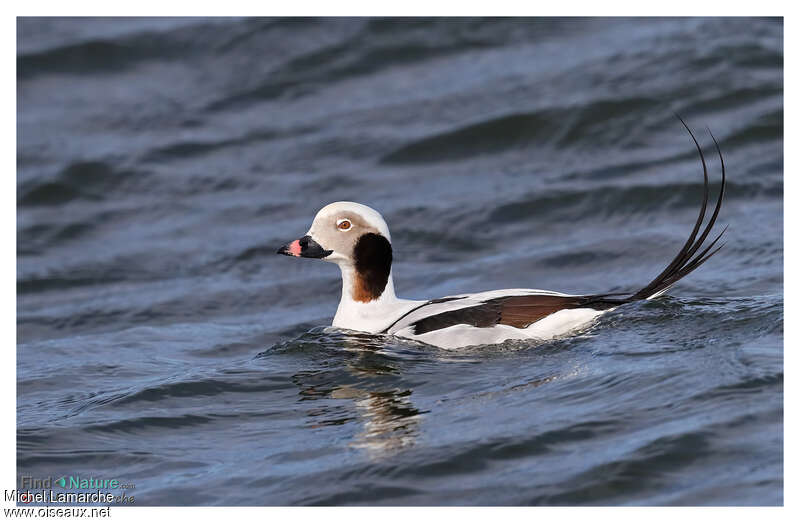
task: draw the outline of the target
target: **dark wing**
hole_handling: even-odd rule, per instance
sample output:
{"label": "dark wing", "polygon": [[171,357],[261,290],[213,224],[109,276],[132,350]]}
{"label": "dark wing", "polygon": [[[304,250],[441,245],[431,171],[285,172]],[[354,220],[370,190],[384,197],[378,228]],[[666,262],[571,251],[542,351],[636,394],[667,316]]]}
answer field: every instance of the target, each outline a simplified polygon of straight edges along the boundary
{"label": "dark wing", "polygon": [[456,325],[462,324],[482,328],[491,327],[500,324],[520,328],[525,328],[537,321],[551,314],[566,309],[589,308],[597,310],[605,310],[627,302],[623,300],[611,298],[610,295],[574,296],[540,295],[510,296],[491,299],[479,305],[444,312],[423,318],[412,323],[414,334],[418,335]]}
{"label": "dark wing", "polygon": [[546,316],[565,309],[590,308],[596,310],[605,310],[619,305],[625,301],[612,299],[607,295],[583,296],[560,296],[538,295],[526,295],[495,299],[500,303],[500,319],[498,323],[519,328],[525,328]]}

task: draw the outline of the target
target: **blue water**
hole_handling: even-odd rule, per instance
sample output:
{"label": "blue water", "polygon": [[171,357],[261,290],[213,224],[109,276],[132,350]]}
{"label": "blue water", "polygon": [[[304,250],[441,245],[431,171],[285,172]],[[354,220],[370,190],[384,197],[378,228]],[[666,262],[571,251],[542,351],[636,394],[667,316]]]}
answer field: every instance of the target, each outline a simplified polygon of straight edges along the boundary
{"label": "blue water", "polygon": [[[22,19],[18,23],[18,231],[17,476],[118,478],[138,505],[520,505],[774,505],[783,503],[783,30],[782,19],[135,19]],[[452,352],[396,338],[327,330],[339,300],[340,280],[335,265],[275,256],[278,246],[305,233],[317,209],[334,200],[356,200],[380,210],[392,231],[397,295],[418,299],[499,288],[532,287],[571,293],[634,292],[661,271],[689,234],[701,201],[702,176],[695,150],[673,112],[681,114],[706,145],[714,184],[720,179],[705,126],[712,128],[725,156],[729,184],[718,224],[729,225],[724,250],[658,300],[619,307],[578,336],[543,343],[517,342]]]}

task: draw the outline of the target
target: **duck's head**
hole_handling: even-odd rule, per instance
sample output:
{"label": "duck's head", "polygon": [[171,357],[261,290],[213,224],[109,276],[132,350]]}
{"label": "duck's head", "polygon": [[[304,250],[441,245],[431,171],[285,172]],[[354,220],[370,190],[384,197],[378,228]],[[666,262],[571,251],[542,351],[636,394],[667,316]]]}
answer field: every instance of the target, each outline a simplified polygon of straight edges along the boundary
{"label": "duck's head", "polygon": [[390,277],[392,258],[391,240],[388,228],[381,214],[367,206],[352,202],[336,202],[323,207],[316,215],[306,235],[285,245],[277,253],[289,256],[321,259],[339,264],[343,271],[354,271],[355,278],[351,292],[355,301],[368,302],[378,298],[383,292]]}

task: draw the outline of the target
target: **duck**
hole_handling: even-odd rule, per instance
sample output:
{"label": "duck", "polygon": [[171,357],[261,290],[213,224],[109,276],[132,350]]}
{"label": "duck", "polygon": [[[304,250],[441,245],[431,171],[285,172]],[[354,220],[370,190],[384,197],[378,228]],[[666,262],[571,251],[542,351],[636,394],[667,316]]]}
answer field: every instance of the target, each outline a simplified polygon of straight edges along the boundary
{"label": "duck", "polygon": [[395,293],[392,271],[393,252],[390,231],[382,214],[367,205],[348,201],[330,203],[319,210],[305,235],[280,247],[276,253],[292,257],[317,259],[337,264],[341,272],[342,289],[340,301],[331,325],[336,328],[373,334],[391,335],[446,349],[498,344],[513,340],[546,341],[582,332],[596,321],[599,316],[626,304],[642,300],[651,300],[661,296],[679,281],[702,265],[724,246],[714,247],[728,228],[723,229],[707,246],[703,246],[714,226],[720,211],[725,190],[725,163],[718,143],[709,129],[721,165],[722,179],[716,203],[706,226],[699,232],[706,215],[709,199],[709,176],[705,157],[694,133],[682,119],[678,117],[693,141],[702,165],[704,184],[702,204],[691,234],[677,254],[653,280],[638,290],[626,293],[584,294],[577,295],[531,288],[503,289],[461,294],[425,300],[399,299]]}

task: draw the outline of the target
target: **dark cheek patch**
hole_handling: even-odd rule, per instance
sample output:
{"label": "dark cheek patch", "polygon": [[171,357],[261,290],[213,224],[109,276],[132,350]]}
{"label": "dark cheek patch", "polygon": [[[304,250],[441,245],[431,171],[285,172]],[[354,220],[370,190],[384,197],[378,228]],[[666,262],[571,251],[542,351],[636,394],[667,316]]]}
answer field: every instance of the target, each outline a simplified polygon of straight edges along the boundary
{"label": "dark cheek patch", "polygon": [[356,273],[356,279],[353,291],[353,300],[361,302],[368,302],[379,298],[387,285],[392,261],[392,250],[390,242],[380,234],[368,233],[361,236],[354,247],[354,257]]}

